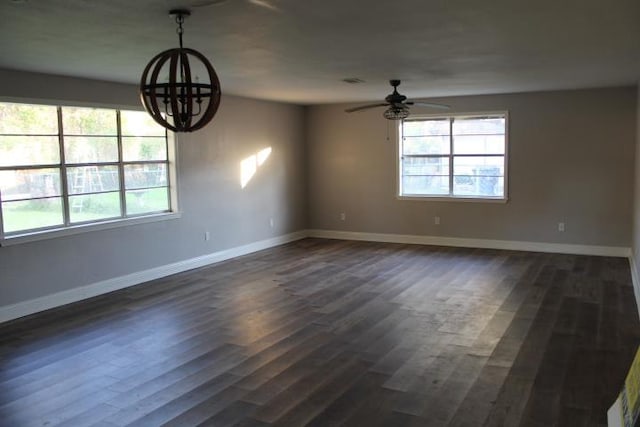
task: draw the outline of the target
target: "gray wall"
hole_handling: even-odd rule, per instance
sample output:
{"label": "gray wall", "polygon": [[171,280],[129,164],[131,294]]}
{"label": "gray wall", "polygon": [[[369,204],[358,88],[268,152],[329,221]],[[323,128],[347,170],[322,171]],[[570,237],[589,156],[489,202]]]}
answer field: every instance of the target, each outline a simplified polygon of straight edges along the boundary
{"label": "gray wall", "polygon": [[[302,107],[223,95],[221,107],[212,124],[197,133],[180,135],[177,140],[180,207],[182,218],[100,231],[0,248],[0,306],[15,303],[237,246],[304,229],[307,222],[304,129],[305,111]],[[71,103],[97,103],[104,105],[140,108],[135,86],[8,71],[0,71],[0,97],[48,99]],[[240,185],[240,161],[266,147],[272,147],[271,155],[243,190]],[[204,241],[204,231],[211,232],[211,241]],[[274,228],[270,227],[269,218],[274,218]]]}
{"label": "gray wall", "polygon": [[[510,111],[509,200],[507,204],[397,200],[395,196],[396,176],[394,131],[381,116],[381,109],[349,114],[343,112],[346,104],[309,107],[307,134],[309,168],[310,228],[364,232],[387,233],[630,247],[631,241],[634,161],[636,133],[636,88],[621,88],[445,98],[436,100],[452,105],[454,112]],[[558,222],[566,222],[566,231],[562,233],[557,230]],[[433,225],[436,214],[441,217],[441,226]],[[340,221],[339,212],[346,212],[346,221]],[[386,140],[388,132],[393,138]]]}
{"label": "gray wall", "polygon": [[[638,101],[637,118],[636,123],[637,127],[636,140],[635,165],[635,178],[633,213],[633,225],[632,248],[633,260],[635,263],[635,268],[636,272],[640,272],[640,83],[637,90]],[[636,298],[640,298],[640,294],[636,294]],[[637,293],[640,290],[636,290]]]}

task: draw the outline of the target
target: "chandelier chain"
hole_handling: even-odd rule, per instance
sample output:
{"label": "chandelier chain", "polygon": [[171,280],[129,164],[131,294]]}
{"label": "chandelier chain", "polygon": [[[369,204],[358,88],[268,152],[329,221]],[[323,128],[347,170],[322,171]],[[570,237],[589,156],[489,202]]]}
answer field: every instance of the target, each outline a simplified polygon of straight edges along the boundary
{"label": "chandelier chain", "polygon": [[179,36],[179,42],[180,48],[183,48],[183,36],[184,30],[182,24],[183,24],[185,19],[183,15],[184,14],[178,13],[175,18],[177,25],[178,23],[178,29],[177,27],[176,32]]}

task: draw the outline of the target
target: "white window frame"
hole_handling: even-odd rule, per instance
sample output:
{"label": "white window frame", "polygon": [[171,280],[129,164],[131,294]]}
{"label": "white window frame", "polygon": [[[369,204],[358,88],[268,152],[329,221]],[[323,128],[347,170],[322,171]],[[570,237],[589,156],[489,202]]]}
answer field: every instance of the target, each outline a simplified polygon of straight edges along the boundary
{"label": "white window frame", "polygon": [[[2,209],[0,207],[0,246],[6,246],[79,234],[89,232],[180,218],[181,214],[178,208],[178,185],[176,135],[172,132],[165,130],[167,153],[167,180],[169,208],[167,211],[127,215],[124,211],[124,205],[122,205],[122,216],[113,218],[47,227],[18,231],[5,234],[3,227]],[[139,106],[121,105],[109,105],[94,103],[64,103],[56,101],[0,97],[0,102],[30,105],[42,105],[56,107],[58,119],[60,121],[60,109],[66,107],[85,108],[108,109],[116,111],[117,121],[117,134],[119,158],[117,162],[107,162],[108,165],[117,164],[120,174],[121,186],[118,190],[121,200],[124,196],[123,178],[123,166],[130,163],[137,164],[146,162],[126,161],[122,160],[122,131],[120,127],[120,111],[144,111]],[[63,202],[63,217],[65,221],[69,221],[68,212],[69,196],[66,182],[65,171],[69,166],[62,157],[59,164],[51,165],[61,169],[61,195]],[[58,123],[58,136],[60,140],[60,150],[63,150],[62,141],[65,137],[61,132],[60,123]],[[39,168],[48,165],[33,165]],[[151,163],[166,163],[164,161]]]}
{"label": "white window frame", "polygon": [[505,142],[504,165],[504,192],[503,197],[495,197],[468,195],[453,195],[451,181],[453,177],[453,158],[456,157],[453,153],[453,136],[450,134],[450,151],[448,155],[450,162],[449,178],[450,180],[450,191],[449,195],[444,195],[440,194],[432,195],[427,194],[423,195],[406,195],[402,194],[402,153],[403,133],[403,121],[398,121],[395,146],[396,152],[395,165],[396,163],[396,198],[400,200],[417,201],[477,202],[496,203],[507,203],[509,194],[508,190],[509,174],[509,113],[506,109],[502,111],[492,111],[470,112],[444,114],[412,115],[411,119],[444,119],[480,117],[489,116],[504,116],[505,122]]}

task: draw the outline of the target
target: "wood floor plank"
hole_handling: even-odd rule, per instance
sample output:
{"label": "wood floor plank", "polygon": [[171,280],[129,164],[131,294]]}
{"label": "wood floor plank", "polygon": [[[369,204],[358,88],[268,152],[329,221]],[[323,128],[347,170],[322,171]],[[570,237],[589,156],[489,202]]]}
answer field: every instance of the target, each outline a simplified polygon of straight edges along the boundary
{"label": "wood floor plank", "polygon": [[619,258],[315,239],[306,239],[168,277],[0,325],[0,425],[17,426],[225,426],[459,426],[604,426],[606,410],[618,393],[640,340],[640,324],[627,259]]}
{"label": "wood floor plank", "polygon": [[[160,425],[170,422],[179,422],[182,417],[189,418],[189,412],[210,399],[214,399],[218,394],[232,386],[240,378],[226,373],[216,375],[219,371],[207,373],[188,378],[176,387],[171,388],[149,397],[145,400],[130,402],[139,406],[125,413],[121,410],[109,417],[119,423],[127,421],[126,425],[149,426]],[[242,395],[241,390],[236,390],[238,397]]]}

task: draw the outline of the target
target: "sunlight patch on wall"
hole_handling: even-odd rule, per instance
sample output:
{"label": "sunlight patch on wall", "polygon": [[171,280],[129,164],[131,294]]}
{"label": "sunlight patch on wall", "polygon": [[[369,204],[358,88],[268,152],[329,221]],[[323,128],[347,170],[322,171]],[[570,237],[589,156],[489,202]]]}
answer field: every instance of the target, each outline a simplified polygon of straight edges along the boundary
{"label": "sunlight patch on wall", "polygon": [[241,188],[245,188],[246,186],[253,177],[257,171],[259,167],[263,165],[269,157],[272,151],[272,147],[267,147],[248,157],[244,159],[240,162],[240,178]]}

